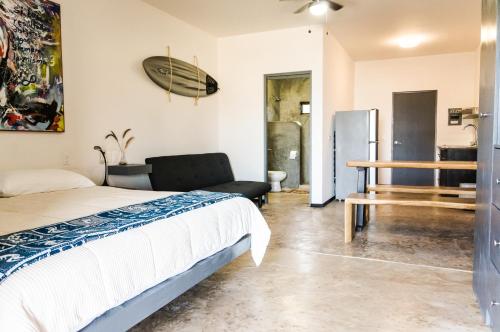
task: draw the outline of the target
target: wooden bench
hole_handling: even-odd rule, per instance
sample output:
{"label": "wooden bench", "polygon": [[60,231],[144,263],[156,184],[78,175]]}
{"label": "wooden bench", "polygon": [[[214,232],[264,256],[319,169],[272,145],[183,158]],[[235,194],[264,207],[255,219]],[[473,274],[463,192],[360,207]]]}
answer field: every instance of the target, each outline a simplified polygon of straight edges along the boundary
{"label": "wooden bench", "polygon": [[396,194],[372,194],[354,193],[349,195],[345,201],[345,242],[348,243],[352,241],[354,233],[354,208],[356,204],[371,205],[389,205],[410,206],[436,208],[444,208],[466,210],[475,210],[476,206],[475,199],[469,198],[441,197],[434,195]]}
{"label": "wooden bench", "polygon": [[368,192],[385,193],[402,193],[425,194],[450,195],[463,195],[476,196],[476,188],[449,187],[429,186],[414,186],[392,185],[382,185],[368,186]]}

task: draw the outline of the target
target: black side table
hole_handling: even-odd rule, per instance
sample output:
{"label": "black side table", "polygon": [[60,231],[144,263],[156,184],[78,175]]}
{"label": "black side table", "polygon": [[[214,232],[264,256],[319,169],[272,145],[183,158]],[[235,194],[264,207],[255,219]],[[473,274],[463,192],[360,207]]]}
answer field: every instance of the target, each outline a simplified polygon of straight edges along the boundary
{"label": "black side table", "polygon": [[108,175],[112,175],[129,176],[137,175],[148,174],[152,173],[152,165],[148,164],[128,164],[126,165],[116,165],[108,166]]}
{"label": "black side table", "polygon": [[144,164],[129,164],[125,165],[113,165],[107,167],[108,175],[111,182],[110,186],[119,188],[137,190],[151,190],[149,182],[148,174],[152,172],[152,165]]}

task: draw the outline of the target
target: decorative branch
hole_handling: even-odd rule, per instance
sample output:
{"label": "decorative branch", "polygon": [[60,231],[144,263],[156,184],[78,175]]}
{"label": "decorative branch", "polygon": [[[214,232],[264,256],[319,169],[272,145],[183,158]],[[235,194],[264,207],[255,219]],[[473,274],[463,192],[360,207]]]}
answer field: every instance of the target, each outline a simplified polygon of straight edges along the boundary
{"label": "decorative branch", "polygon": [[130,137],[127,141],[124,148],[126,150],[131,143],[132,142],[135,140],[135,137]]}
{"label": "decorative branch", "polygon": [[130,129],[126,129],[123,133],[122,138],[125,139],[126,135],[133,129],[128,128]]}
{"label": "decorative branch", "polygon": [[122,133],[121,140],[118,137],[113,131],[109,131],[111,132],[105,136],[105,139],[112,138],[116,141],[121,152],[121,158],[120,163],[121,165],[125,165],[127,164],[126,160],[125,155],[126,150],[135,139],[135,137],[129,137],[126,141],[127,135],[133,130],[130,128],[128,129],[127,129]]}
{"label": "decorative branch", "polygon": [[114,132],[112,131],[107,135],[106,135],[105,139],[111,138],[111,137],[115,139],[116,142],[120,145],[119,139],[118,138]]}

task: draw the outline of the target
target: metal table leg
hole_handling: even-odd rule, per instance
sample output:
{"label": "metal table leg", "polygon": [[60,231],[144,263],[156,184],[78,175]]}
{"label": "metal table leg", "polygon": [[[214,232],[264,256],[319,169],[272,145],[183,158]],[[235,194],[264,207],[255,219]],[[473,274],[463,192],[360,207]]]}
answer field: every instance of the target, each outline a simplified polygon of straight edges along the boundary
{"label": "metal table leg", "polygon": [[[360,193],[366,193],[367,187],[367,174],[368,168],[362,167],[358,167],[357,169],[358,173],[357,184],[357,192]],[[364,228],[365,224],[365,206],[360,204],[358,204],[356,210],[356,231],[360,231]]]}

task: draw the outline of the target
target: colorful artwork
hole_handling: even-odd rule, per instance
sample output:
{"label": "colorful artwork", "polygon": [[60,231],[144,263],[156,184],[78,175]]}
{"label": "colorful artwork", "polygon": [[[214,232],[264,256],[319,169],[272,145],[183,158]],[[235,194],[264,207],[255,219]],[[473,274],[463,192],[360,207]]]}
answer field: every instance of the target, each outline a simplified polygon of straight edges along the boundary
{"label": "colorful artwork", "polygon": [[0,130],[19,131],[39,131],[64,132],[63,78],[62,63],[60,5],[47,0],[0,0]]}

